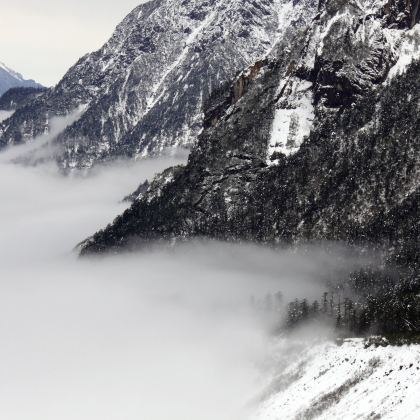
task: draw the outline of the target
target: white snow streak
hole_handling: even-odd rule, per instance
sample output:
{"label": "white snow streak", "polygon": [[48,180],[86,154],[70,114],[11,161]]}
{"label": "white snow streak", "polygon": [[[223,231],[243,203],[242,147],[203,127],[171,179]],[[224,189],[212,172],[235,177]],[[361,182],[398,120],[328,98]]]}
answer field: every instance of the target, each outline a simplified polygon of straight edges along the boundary
{"label": "white snow streak", "polygon": [[[163,74],[160,80],[153,86],[150,97],[147,101],[147,109],[145,115],[153,108],[163,95],[165,93],[165,89],[161,89],[168,76],[184,61],[187,55],[190,50],[190,46],[196,41],[199,35],[213,21],[216,16],[216,10],[207,16],[201,24],[192,31],[187,38],[183,50],[179,56],[167,69]],[[156,96],[156,95],[160,90],[160,94]]]}
{"label": "white snow streak", "polygon": [[14,111],[10,111],[0,110],[0,122],[4,121],[9,118],[13,115]]}

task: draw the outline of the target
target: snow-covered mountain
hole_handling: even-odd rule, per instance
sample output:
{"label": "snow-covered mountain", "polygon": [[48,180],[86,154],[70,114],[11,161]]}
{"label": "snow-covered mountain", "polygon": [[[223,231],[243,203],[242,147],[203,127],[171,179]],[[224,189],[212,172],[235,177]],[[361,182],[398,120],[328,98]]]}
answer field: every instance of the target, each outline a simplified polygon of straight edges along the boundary
{"label": "snow-covered mountain", "polygon": [[41,85],[32,80],[27,80],[19,73],[11,69],[0,61],[0,96],[4,94],[7,91],[12,88],[19,87],[28,87],[41,88]]}
{"label": "snow-covered mountain", "polygon": [[241,239],[273,243],[317,239],[385,243],[395,256],[411,262],[418,259],[415,243],[418,232],[418,190],[420,181],[418,96],[419,91],[418,61],[420,32],[418,2],[365,0],[285,1],[281,9],[278,39],[271,58],[255,64],[238,76],[231,84],[213,94],[205,108],[204,130],[192,152],[186,167],[169,169],[138,196],[132,207],[107,228],[84,244],[84,252],[98,252],[126,245],[134,238],[151,239],[205,236],[235,240]]}
{"label": "snow-covered mountain", "polygon": [[59,158],[65,168],[88,167],[99,161],[120,156],[142,156],[159,152],[167,146],[193,145],[202,127],[203,118],[202,107],[211,94],[228,82],[240,71],[268,55],[281,31],[283,0],[202,0],[198,1],[164,0],[153,0],[134,9],[117,28],[110,40],[98,51],[84,57],[70,69],[58,85],[16,113],[6,126],[0,127],[0,145],[24,142],[45,131],[53,116],[66,114],[81,106],[85,108],[84,115],[64,132],[57,141],[63,147]]}

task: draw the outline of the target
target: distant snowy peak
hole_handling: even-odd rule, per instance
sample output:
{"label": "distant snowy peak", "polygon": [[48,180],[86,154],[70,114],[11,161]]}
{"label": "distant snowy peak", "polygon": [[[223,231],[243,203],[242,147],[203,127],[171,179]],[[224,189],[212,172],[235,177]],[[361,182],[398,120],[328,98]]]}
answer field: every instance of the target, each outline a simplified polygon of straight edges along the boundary
{"label": "distant snowy peak", "polygon": [[42,87],[41,85],[32,80],[27,80],[19,73],[10,68],[6,65],[0,61],[0,96],[4,94],[8,90],[12,88],[19,87]]}
{"label": "distant snowy peak", "polygon": [[2,70],[6,72],[16,79],[17,80],[24,81],[24,80],[23,76],[19,73],[13,70],[4,64],[5,63],[0,62],[0,70]]}

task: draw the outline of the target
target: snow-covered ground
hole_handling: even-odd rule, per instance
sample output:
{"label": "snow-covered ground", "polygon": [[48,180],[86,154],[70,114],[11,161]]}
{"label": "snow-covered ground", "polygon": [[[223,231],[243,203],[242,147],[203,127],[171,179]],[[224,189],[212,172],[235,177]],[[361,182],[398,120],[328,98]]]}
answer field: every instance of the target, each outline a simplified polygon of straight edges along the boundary
{"label": "snow-covered ground", "polygon": [[396,347],[392,346],[382,347],[365,347],[363,340],[353,339],[338,345],[331,341],[308,346],[308,343],[279,341],[276,357],[279,368],[278,374],[274,376],[255,417],[256,420],[305,419],[405,419],[420,420],[420,345]]}

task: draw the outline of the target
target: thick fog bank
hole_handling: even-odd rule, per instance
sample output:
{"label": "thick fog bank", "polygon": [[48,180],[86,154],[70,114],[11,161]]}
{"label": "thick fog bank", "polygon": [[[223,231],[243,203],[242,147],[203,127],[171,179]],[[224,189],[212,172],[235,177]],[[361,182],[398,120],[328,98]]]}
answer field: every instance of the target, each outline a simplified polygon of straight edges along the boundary
{"label": "thick fog bank", "polygon": [[121,199],[136,188],[141,180],[176,161],[169,158],[97,168],[89,177],[80,176],[62,177],[52,166],[24,167],[0,161],[0,418],[10,420],[139,420],[222,420],[247,419],[263,391],[271,361],[270,332],[274,318],[263,315],[250,304],[251,297],[262,299],[269,293],[282,292],[286,301],[295,297],[318,297],[323,290],[323,282],[328,275],[349,269],[358,262],[320,251],[314,248],[304,253],[263,249],[257,247],[198,242],[163,251],[156,250],[103,259],[81,260],[71,251],[75,244],[109,222],[124,209]]}

